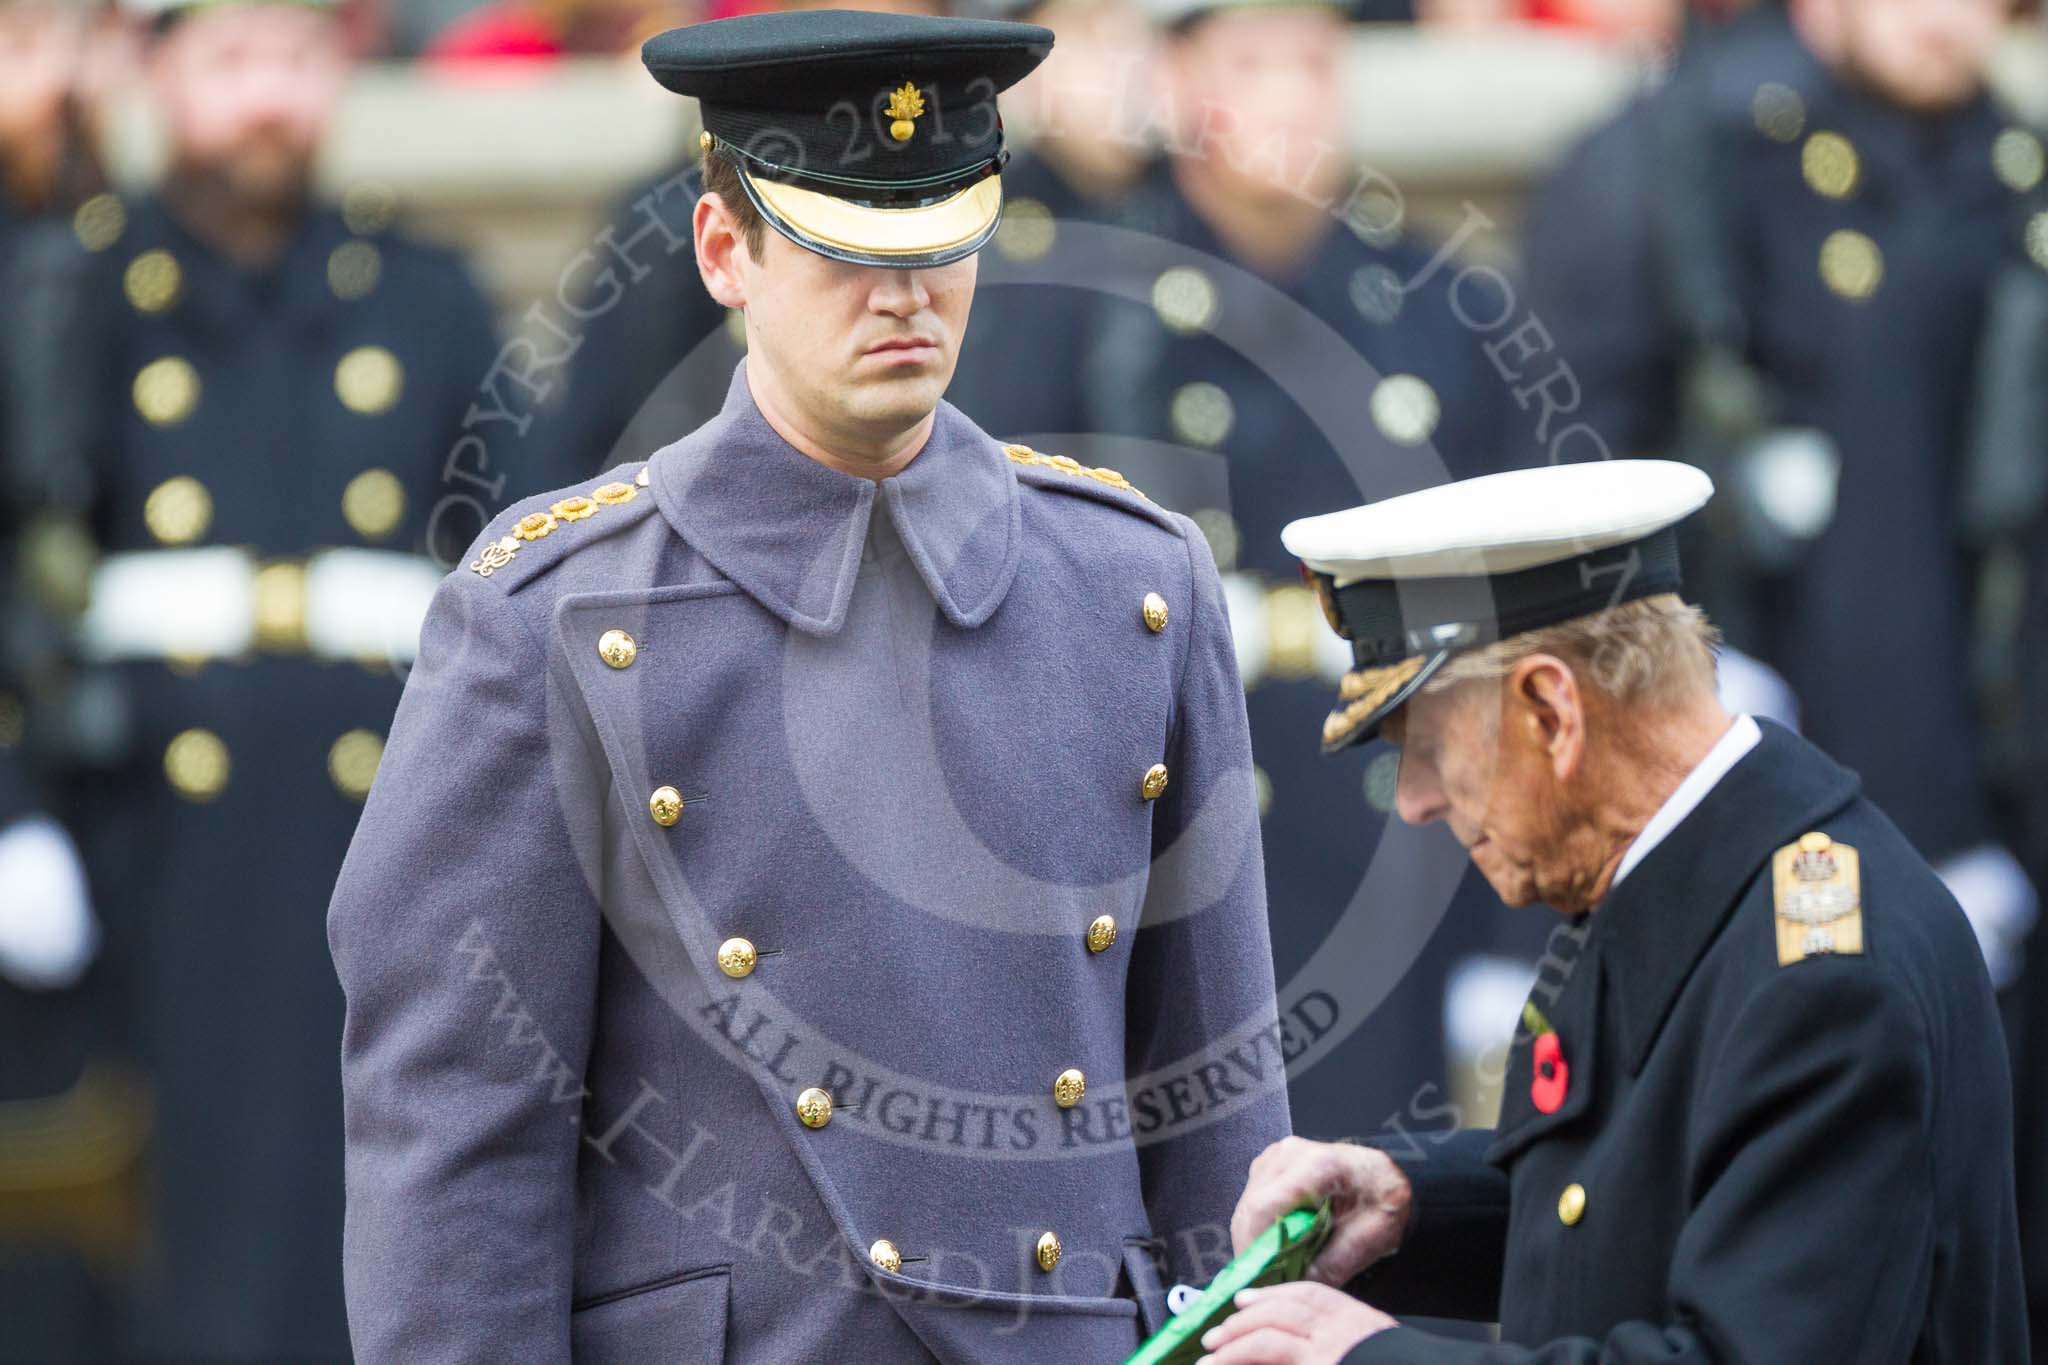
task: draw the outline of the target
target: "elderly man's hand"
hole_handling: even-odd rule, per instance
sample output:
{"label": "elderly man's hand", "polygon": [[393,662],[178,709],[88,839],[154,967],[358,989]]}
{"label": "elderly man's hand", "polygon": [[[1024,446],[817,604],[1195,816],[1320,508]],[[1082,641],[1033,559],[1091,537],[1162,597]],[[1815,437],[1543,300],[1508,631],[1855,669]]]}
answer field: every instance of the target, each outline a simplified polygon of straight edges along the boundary
{"label": "elderly man's hand", "polygon": [[1238,1311],[1203,1336],[1203,1365],[1338,1365],[1353,1346],[1397,1324],[1393,1318],[1340,1290],[1323,1285],[1299,1282],[1243,1292],[1237,1297]]}
{"label": "elderly man's hand", "polygon": [[1370,1265],[1398,1248],[1407,1230],[1411,1209],[1411,1189],[1406,1177],[1386,1154],[1374,1148],[1315,1142],[1291,1136],[1267,1148],[1251,1165],[1247,1186],[1233,1213],[1231,1228],[1234,1250],[1240,1253],[1271,1224],[1291,1211],[1329,1200],[1335,1225],[1329,1241],[1308,1272],[1306,1279],[1326,1285],[1342,1285]]}

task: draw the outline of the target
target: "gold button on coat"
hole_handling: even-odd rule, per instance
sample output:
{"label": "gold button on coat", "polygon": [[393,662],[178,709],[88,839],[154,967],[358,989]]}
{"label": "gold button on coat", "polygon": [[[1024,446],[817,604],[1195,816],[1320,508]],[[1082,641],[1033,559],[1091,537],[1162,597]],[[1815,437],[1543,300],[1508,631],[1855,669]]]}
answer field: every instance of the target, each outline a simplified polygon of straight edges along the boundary
{"label": "gold button on coat", "polygon": [[1561,1222],[1566,1226],[1574,1226],[1580,1222],[1586,1209],[1587,1199],[1584,1187],[1576,1182],[1566,1186],[1559,1199],[1558,1214]]}
{"label": "gold button on coat", "polygon": [[1063,1071],[1057,1076],[1053,1085],[1053,1095],[1057,1106],[1063,1109],[1072,1108],[1080,1102],[1087,1092],[1084,1073],[1080,1069],[1070,1068]]}
{"label": "gold button on coat", "polygon": [[613,669],[626,669],[637,659],[637,642],[629,632],[613,628],[603,633],[598,643],[598,651],[603,661]]}
{"label": "gold button on coat", "polygon": [[900,1271],[902,1264],[901,1252],[893,1242],[885,1238],[875,1241],[869,1249],[870,1260],[877,1266],[890,1273],[896,1273]]}
{"label": "gold button on coat", "polygon": [[1050,1272],[1057,1266],[1061,1258],[1063,1250],[1061,1242],[1057,1234],[1052,1231],[1045,1231],[1036,1243],[1036,1261],[1041,1270]]}
{"label": "gold button on coat", "polygon": [[1142,604],[1143,616],[1146,626],[1154,633],[1163,632],[1169,623],[1169,608],[1165,599],[1158,592],[1146,593]]}
{"label": "gold button on coat", "polygon": [[1166,792],[1169,782],[1168,770],[1164,764],[1154,764],[1145,774],[1141,783],[1141,796],[1148,801],[1155,800]]}
{"label": "gold button on coat", "polygon": [[734,937],[727,940],[719,946],[717,957],[720,970],[730,978],[741,979],[751,974],[757,964],[758,954],[753,943],[742,937]]}
{"label": "gold button on coat", "polygon": [[832,1116],[833,1104],[830,1093],[814,1087],[802,1091],[796,1101],[796,1111],[799,1119],[807,1128],[820,1129],[828,1124]]}
{"label": "gold button on coat", "polygon": [[678,823],[684,811],[684,799],[673,786],[663,786],[655,791],[650,798],[649,807],[652,817],[660,826],[671,827]]}
{"label": "gold button on coat", "polygon": [[1107,914],[1093,920],[1087,929],[1086,938],[1087,949],[1094,954],[1100,954],[1114,945],[1118,936],[1118,929],[1115,919]]}

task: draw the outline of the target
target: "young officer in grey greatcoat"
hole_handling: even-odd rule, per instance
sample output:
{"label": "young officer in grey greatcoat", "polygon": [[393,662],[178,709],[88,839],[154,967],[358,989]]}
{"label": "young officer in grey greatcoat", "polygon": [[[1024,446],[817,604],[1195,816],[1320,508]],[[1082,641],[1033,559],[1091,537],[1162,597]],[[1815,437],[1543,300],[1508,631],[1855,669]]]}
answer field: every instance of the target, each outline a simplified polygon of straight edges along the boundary
{"label": "young officer in grey greatcoat", "polygon": [[1282,1057],[1301,1046],[1276,1017],[1247,726],[1214,561],[1198,533],[1112,472],[996,442],[941,400],[972,298],[976,252],[1000,219],[1002,138],[994,97],[1044,58],[1051,35],[1031,26],[813,11],[706,23],[652,39],[644,56],[663,85],[703,101],[708,190],[693,219],[698,262],[714,298],[747,314],[750,348],[719,417],[647,459],[508,510],[442,586],[329,920],[346,1001],[347,1298],[360,1360],[1117,1361],[1163,1320],[1166,1287],[1208,1278],[1227,1256],[1230,1207],[1252,1156],[1288,1131]]}

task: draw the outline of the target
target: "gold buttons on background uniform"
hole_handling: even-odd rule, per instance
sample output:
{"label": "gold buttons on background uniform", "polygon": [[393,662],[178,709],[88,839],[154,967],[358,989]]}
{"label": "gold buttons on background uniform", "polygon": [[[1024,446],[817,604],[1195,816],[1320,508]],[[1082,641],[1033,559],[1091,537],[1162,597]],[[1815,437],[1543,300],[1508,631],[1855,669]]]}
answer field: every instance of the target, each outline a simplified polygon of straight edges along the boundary
{"label": "gold buttons on background uniform", "polygon": [[1118,929],[1115,919],[1108,915],[1102,915],[1092,921],[1086,932],[1086,944],[1090,954],[1099,954],[1106,951],[1116,943],[1118,936]]}
{"label": "gold buttons on background uniform", "polygon": [[1052,210],[1040,200],[1021,197],[1006,202],[1002,221],[993,239],[993,244],[999,254],[1009,260],[1023,262],[1039,260],[1050,252],[1056,241],[1057,226]]}
{"label": "gold buttons on background uniform", "polygon": [[2039,186],[2048,170],[2048,154],[2039,138],[2029,131],[2019,128],[2007,128],[1994,139],[1992,154],[1994,171],[2005,185],[2016,193],[2027,193]]}
{"label": "gold buttons on background uniform", "polygon": [[1141,794],[1144,800],[1149,801],[1155,800],[1167,790],[1169,782],[1168,770],[1164,764],[1154,764],[1144,775],[1141,781]]}
{"label": "gold buttons on background uniform", "polygon": [[1234,405],[1228,393],[1216,384],[1205,381],[1196,381],[1183,386],[1174,394],[1169,407],[1169,418],[1177,438],[1207,448],[1216,446],[1226,439],[1234,424]]}
{"label": "gold buttons on background uniform", "polygon": [[733,937],[721,944],[717,953],[717,961],[722,972],[730,978],[741,979],[751,974],[757,964],[758,954],[754,944],[743,937]]}
{"label": "gold buttons on background uniform", "polygon": [[637,496],[638,490],[635,485],[622,482],[611,482],[600,486],[594,490],[590,496],[598,504],[605,506],[621,505],[630,501]]}
{"label": "gold buttons on background uniform", "polygon": [[338,299],[357,300],[365,297],[374,290],[381,275],[381,256],[376,246],[369,242],[357,239],[343,244],[330,253],[326,273],[330,290]]}
{"label": "gold buttons on background uniform", "polygon": [[1070,1068],[1058,1074],[1053,1085],[1053,1095],[1056,1105],[1063,1109],[1073,1108],[1085,1097],[1086,1085],[1084,1073],[1077,1068]]}
{"label": "gold buttons on background uniform", "polygon": [[388,537],[398,526],[403,516],[406,500],[404,488],[397,476],[386,468],[370,468],[352,478],[344,488],[342,499],[343,515],[350,527],[366,539],[376,540]]}
{"label": "gold buttons on background uniform", "polygon": [[164,758],[164,769],[169,783],[180,796],[197,803],[209,802],[217,798],[227,785],[231,769],[231,763],[227,747],[217,735],[208,730],[194,728],[180,733],[168,744]]}
{"label": "gold buttons on background uniform", "polygon": [[1839,296],[1852,301],[1862,301],[1875,294],[1884,277],[1884,264],[1881,250],[1873,239],[1860,232],[1844,229],[1830,234],[1823,244],[1820,259],[1820,272],[1826,285]]}
{"label": "gold buttons on background uniform", "polygon": [[869,1250],[870,1261],[881,1269],[890,1273],[899,1273],[902,1266],[902,1257],[900,1251],[894,1243],[887,1239],[879,1239],[873,1243]]}
{"label": "gold buttons on background uniform", "polygon": [[1437,429],[1442,414],[1441,401],[1433,387],[1426,381],[1412,374],[1396,374],[1385,377],[1375,387],[1369,399],[1369,411],[1378,430],[1389,440],[1400,445],[1414,447],[1427,442]]}
{"label": "gold buttons on background uniform", "polygon": [[1860,160],[1852,143],[1840,134],[1823,130],[1812,134],[1802,149],[1802,173],[1813,192],[1827,198],[1844,199],[1854,191],[1860,179]]}
{"label": "gold buttons on background uniform", "polygon": [[630,667],[637,658],[637,642],[631,634],[623,630],[614,628],[603,633],[597,645],[599,656],[612,669],[624,669]]}
{"label": "gold buttons on background uniform", "polygon": [[213,509],[210,493],[196,478],[180,475],[169,479],[158,485],[146,498],[143,511],[144,522],[152,536],[165,545],[185,545],[201,539],[210,527]]}
{"label": "gold buttons on background uniform", "polygon": [[124,291],[130,302],[140,313],[153,314],[164,312],[176,302],[182,287],[182,273],[176,258],[165,249],[155,248],[140,254],[131,261],[124,273]]}
{"label": "gold buttons on background uniform", "polygon": [[338,362],[334,377],[334,387],[339,400],[351,411],[364,416],[376,416],[388,411],[397,403],[403,388],[403,367],[395,355],[383,346],[367,345],[352,349]]}
{"label": "gold buttons on background uniform", "polygon": [[341,206],[344,222],[351,232],[362,235],[374,234],[390,227],[397,217],[398,204],[396,191],[389,185],[376,181],[363,181],[352,185],[343,192]]}
{"label": "gold buttons on background uniform", "polygon": [[1152,291],[1152,304],[1162,326],[1179,335],[1194,335],[1206,329],[1215,318],[1218,308],[1218,295],[1215,286],[1201,270],[1190,266],[1176,266],[1165,271],[1156,279]]}
{"label": "gold buttons on background uniform", "polygon": [[685,801],[677,789],[671,786],[663,786],[652,793],[649,802],[650,813],[655,822],[664,827],[671,827],[678,823],[684,812]]}
{"label": "gold buttons on background uniform", "polygon": [[1059,1264],[1063,1251],[1062,1242],[1054,1231],[1045,1231],[1036,1242],[1036,1262],[1042,1271],[1050,1272]]}
{"label": "gold buttons on background uniform", "polygon": [[833,1102],[830,1094],[822,1089],[813,1087],[802,1091],[796,1100],[796,1112],[801,1122],[810,1129],[821,1129],[829,1123],[833,1110]]}
{"label": "gold buttons on background uniform", "polygon": [[199,377],[191,363],[181,357],[167,356],[150,362],[137,374],[132,387],[133,402],[138,411],[150,425],[165,427],[177,424],[190,415],[198,400],[201,387]]}
{"label": "gold buttons on background uniform", "polygon": [[1566,1226],[1574,1226],[1580,1222],[1586,1209],[1587,1199],[1584,1187],[1576,1182],[1566,1186],[1559,1199],[1557,1212],[1561,1222]]}
{"label": "gold buttons on background uniform", "polygon": [[110,193],[102,193],[85,201],[73,215],[73,230],[81,244],[91,251],[103,251],[117,242],[127,226],[125,207],[119,197]]}
{"label": "gold buttons on background uniform", "polygon": [[1148,629],[1154,633],[1164,632],[1169,622],[1169,607],[1164,597],[1155,592],[1145,594],[1142,604],[1143,619]]}
{"label": "gold buttons on background uniform", "polygon": [[339,791],[351,800],[361,801],[366,798],[374,782],[384,749],[384,740],[371,730],[355,728],[342,736],[331,747],[328,759],[329,775]]}
{"label": "gold buttons on background uniform", "polygon": [[1802,97],[1788,86],[1774,82],[1766,82],[1758,87],[1752,101],[1752,115],[1758,131],[1775,142],[1789,143],[1798,139],[1805,127],[1806,113]]}

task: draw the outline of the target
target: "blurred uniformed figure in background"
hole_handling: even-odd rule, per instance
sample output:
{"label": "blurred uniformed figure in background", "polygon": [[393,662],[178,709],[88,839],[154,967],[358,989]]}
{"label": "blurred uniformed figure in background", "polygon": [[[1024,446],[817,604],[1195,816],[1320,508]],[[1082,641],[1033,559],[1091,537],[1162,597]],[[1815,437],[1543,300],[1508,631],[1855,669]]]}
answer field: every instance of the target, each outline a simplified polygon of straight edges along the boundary
{"label": "blurred uniformed figure in background", "polygon": [[[2021,621],[2014,661],[2018,684],[2015,756],[2021,766],[2028,864],[2037,885],[2048,884],[2048,504],[2041,494],[2048,481],[2048,195],[2029,203],[2017,247],[2010,252],[1995,293],[2015,339],[1999,348],[1999,362],[1980,390],[1983,405],[1997,404],[1996,412],[1980,415],[1979,429],[2034,457],[2029,464],[2013,466],[2022,476],[2010,490],[2025,537],[2027,585],[2020,604]],[[2029,1279],[2034,1358],[2048,1361],[2048,932],[2035,932],[2028,940],[2027,964],[2014,997],[2014,1036],[2019,1127],[2021,1227]]]}
{"label": "blurred uniformed figure in background", "polygon": [[[1066,434],[1080,432],[1097,297],[1081,289],[1045,286],[1063,272],[1064,258],[1055,254],[1063,225],[1118,223],[1126,201],[1155,153],[1143,129],[1154,88],[1155,34],[1137,0],[964,0],[960,7],[1043,25],[1058,35],[1054,56],[1021,85],[1012,103],[1031,140],[1004,172],[1007,198],[1005,221],[986,256],[973,320],[950,399],[987,429],[1016,439],[1064,448]],[[1034,365],[1031,383],[1018,383],[1015,359],[1020,347],[1048,363]],[[1093,244],[1085,249],[1101,264],[1109,249]]]}
{"label": "blurred uniformed figure in background", "polygon": [[[1426,847],[1389,862],[1364,886],[1392,789],[1384,768],[1362,789],[1358,773],[1321,762],[1314,736],[1343,657],[1278,537],[1283,524],[1318,508],[1415,487],[1538,452],[1482,351],[1487,338],[1458,319],[1448,289],[1460,266],[1406,235],[1398,187],[1358,170],[1349,156],[1343,65],[1353,32],[1339,5],[1178,0],[1150,5],[1160,47],[1093,62],[1094,70],[1138,69],[1154,87],[1123,114],[1097,90],[1075,122],[1121,121],[1094,136],[1154,148],[1106,212],[1087,204],[1059,222],[1013,219],[993,245],[994,264],[1027,281],[1025,319],[998,334],[979,313],[963,357],[962,406],[1011,438],[1059,445],[1089,463],[1114,465],[1202,525],[1224,571],[1257,757],[1277,963],[1283,988],[1357,901],[1377,958],[1336,993],[1304,982],[1299,1001],[1305,1041],[1359,1026],[1340,1050],[1293,1077],[1292,1110],[1299,1129],[1331,1136],[1351,1129],[1362,1106],[1389,1120],[1415,1103],[1443,1106],[1445,984],[1456,962],[1500,933],[1495,916],[1451,913],[1441,934],[1431,930],[1463,874],[1445,849],[1432,884]],[[1487,318],[1512,305],[1492,283],[1472,283],[1459,306]],[[1044,76],[1053,121],[1074,74],[1060,74],[1056,57]],[[1541,940],[1511,928],[1499,945],[1515,956]],[[1031,384],[1016,384],[1017,355],[1033,356]]]}
{"label": "blurred uniformed figure in background", "polygon": [[171,1360],[339,1360],[347,1357],[338,1261],[341,1215],[340,1095],[334,1060],[343,1004],[324,945],[323,907],[371,781],[437,569],[424,535],[466,412],[496,353],[490,312],[458,259],[393,233],[391,195],[366,187],[331,209],[313,198],[312,167],[350,72],[339,24],[325,4],[176,4],[142,13],[143,71],[166,131],[170,161],[159,193],[88,201],[74,219],[93,266],[89,351],[72,359],[93,374],[104,425],[94,438],[93,528],[102,551],[81,633],[83,653],[122,682],[128,707],[123,758],[75,789],[69,814],[85,847],[137,1058],[154,1088],[157,1113],[153,1239],[128,1331],[136,1357]]}
{"label": "blurred uniformed figure in background", "polygon": [[[705,290],[691,254],[691,216],[703,189],[700,156],[693,142],[689,155],[650,180],[626,190],[606,211],[589,267],[573,285],[582,317],[580,343],[554,406],[544,411],[534,437],[543,452],[524,491],[575,482],[623,460],[639,458],[715,415],[723,403],[733,365],[745,351],[741,316],[716,304]],[[790,0],[757,8],[779,11],[838,9],[929,16],[946,14],[944,0]]]}
{"label": "blurred uniformed figure in background", "polygon": [[48,782],[74,755],[63,701],[72,678],[65,629],[83,598],[82,577],[89,555],[77,523],[78,422],[87,408],[76,361],[80,260],[69,215],[105,183],[92,143],[106,33],[85,5],[9,0],[0,4],[0,300],[0,552],[0,1304],[5,1304],[0,1360],[100,1359],[112,1353],[107,1294],[136,1228],[133,1180],[142,1124],[112,1112],[115,1081],[85,1079],[105,1041],[105,973],[88,975],[99,939],[82,866],[70,838],[48,813]]}
{"label": "blurred uniformed figure in background", "polygon": [[[1987,61],[2011,7],[2007,0],[1797,0],[1750,15],[1685,52],[1672,84],[1631,107],[1580,147],[1533,201],[1525,265],[1536,304],[1583,384],[1586,417],[1614,454],[1676,453],[1713,471],[1724,497],[1698,539],[1695,582],[1731,643],[1780,670],[1797,696],[1803,731],[1862,775],[1871,794],[1942,873],[1974,922],[1997,984],[2012,982],[2036,904],[1995,799],[2001,754],[2018,754],[2006,662],[2023,569],[2015,555],[2040,446],[2015,437],[1978,398],[2019,336],[1993,277],[2015,256],[2043,200],[2044,143],[1998,107],[1983,85]],[[1912,649],[1871,623],[1882,618],[1911,623]]]}

